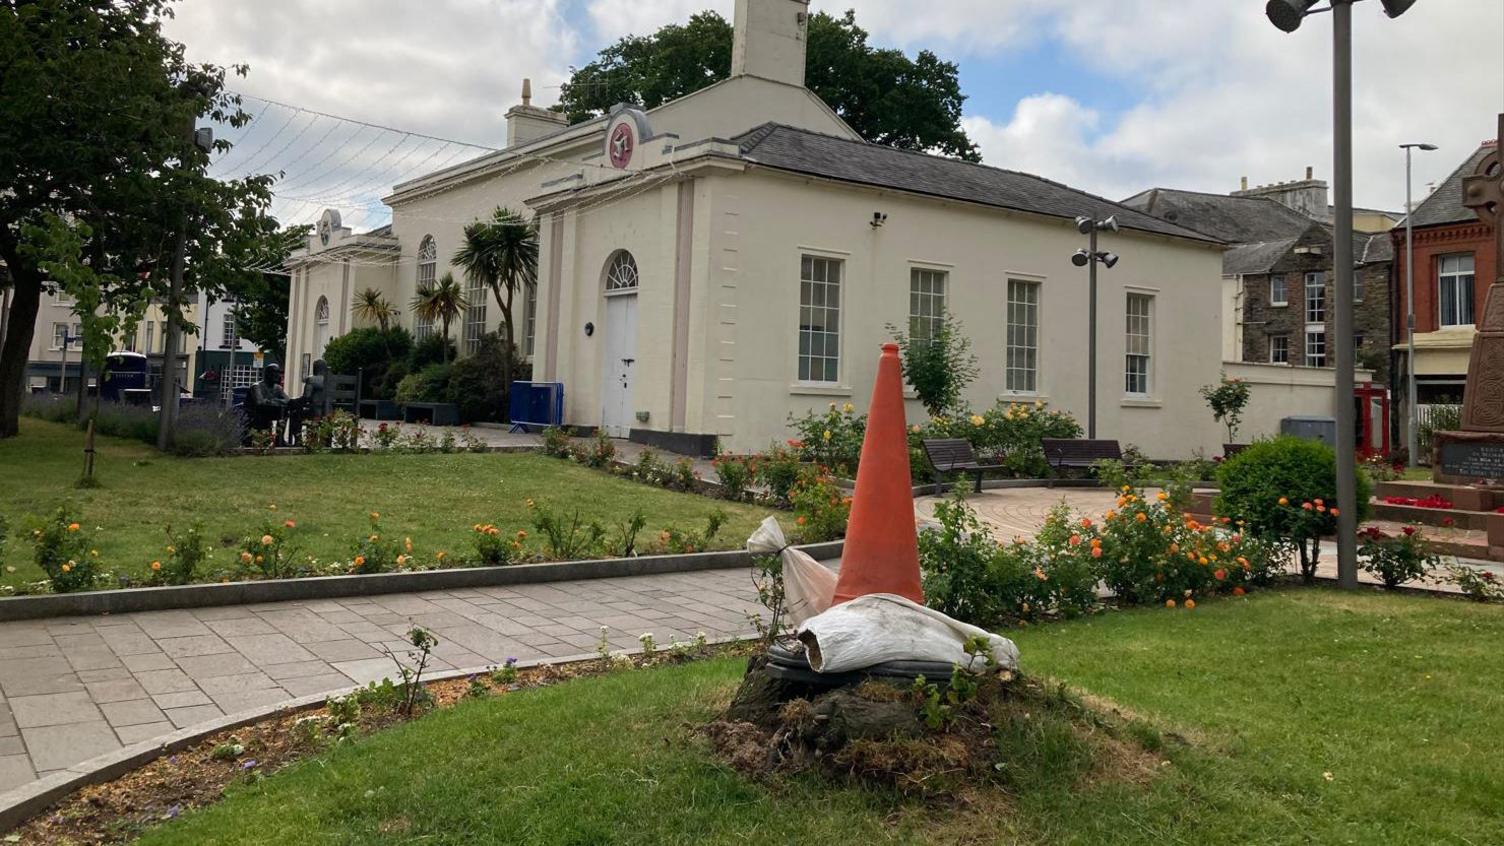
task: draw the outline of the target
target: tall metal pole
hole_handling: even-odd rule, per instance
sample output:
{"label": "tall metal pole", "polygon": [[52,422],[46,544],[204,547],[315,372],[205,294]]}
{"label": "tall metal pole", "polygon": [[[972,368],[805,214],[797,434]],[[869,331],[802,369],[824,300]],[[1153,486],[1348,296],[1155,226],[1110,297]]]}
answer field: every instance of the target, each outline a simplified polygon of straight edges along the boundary
{"label": "tall metal pole", "polygon": [[1353,283],[1354,268],[1352,244],[1353,220],[1352,195],[1352,85],[1351,62],[1352,0],[1331,0],[1334,22],[1334,132],[1335,164],[1334,173],[1336,210],[1334,258],[1336,274],[1335,318],[1336,352],[1335,392],[1337,431],[1336,459],[1338,515],[1338,576],[1340,587],[1357,588],[1356,531],[1356,443],[1354,394]]}
{"label": "tall metal pole", "polygon": [[1089,235],[1089,319],[1088,426],[1088,438],[1095,440],[1097,436],[1097,416],[1098,332],[1098,282],[1097,277],[1098,255],[1098,243],[1097,226],[1094,220]]}
{"label": "tall metal pole", "polygon": [[1408,465],[1411,469],[1418,467],[1418,402],[1415,363],[1416,359],[1415,342],[1416,321],[1414,279],[1413,233],[1412,220],[1414,207],[1412,200],[1412,145],[1405,145],[1406,163],[1406,259],[1407,353],[1406,365],[1407,373],[1406,395],[1407,413],[1407,441]]}

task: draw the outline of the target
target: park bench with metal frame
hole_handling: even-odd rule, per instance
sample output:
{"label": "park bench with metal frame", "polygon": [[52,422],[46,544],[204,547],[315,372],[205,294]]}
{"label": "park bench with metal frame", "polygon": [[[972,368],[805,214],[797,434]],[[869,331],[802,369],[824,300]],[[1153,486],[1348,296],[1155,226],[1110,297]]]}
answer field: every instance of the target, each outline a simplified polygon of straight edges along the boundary
{"label": "park bench with metal frame", "polygon": [[1002,464],[983,464],[978,462],[972,445],[964,439],[926,439],[922,443],[925,454],[932,467],[936,496],[942,492],[945,481],[945,474],[950,473],[973,474],[975,479],[974,490],[979,493],[982,489],[982,478],[985,471],[1005,469]]}
{"label": "park bench with metal frame", "polygon": [[1119,441],[1113,440],[1069,439],[1042,438],[1041,443],[1046,461],[1052,472],[1051,483],[1063,470],[1070,469],[1090,470],[1097,462],[1105,460],[1122,460],[1122,453]]}

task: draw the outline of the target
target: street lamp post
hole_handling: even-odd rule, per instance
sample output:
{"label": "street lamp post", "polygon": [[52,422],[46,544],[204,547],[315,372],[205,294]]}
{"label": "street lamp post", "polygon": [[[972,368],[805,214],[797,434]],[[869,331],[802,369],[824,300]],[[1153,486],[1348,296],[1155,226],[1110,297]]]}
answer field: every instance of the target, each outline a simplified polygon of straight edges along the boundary
{"label": "street lamp post", "polygon": [[1416,142],[1399,145],[1405,152],[1406,213],[1405,217],[1406,237],[1406,253],[1407,353],[1406,364],[1407,376],[1406,393],[1407,415],[1407,443],[1408,465],[1412,469],[1418,466],[1419,441],[1418,436],[1418,406],[1415,361],[1416,354],[1415,347],[1416,314],[1415,307],[1413,237],[1412,219],[1414,208],[1412,200],[1412,150],[1433,151],[1438,149],[1437,145]]}
{"label": "street lamp post", "polygon": [[1111,216],[1101,221],[1089,216],[1081,216],[1076,219],[1078,231],[1089,236],[1089,245],[1087,249],[1076,251],[1071,261],[1078,267],[1089,266],[1089,296],[1088,319],[1089,327],[1088,350],[1089,361],[1088,376],[1088,439],[1097,438],[1098,310],[1098,293],[1097,264],[1102,264],[1111,269],[1120,259],[1115,253],[1098,251],[1098,231],[1118,232],[1119,226],[1115,218]]}
{"label": "street lamp post", "polygon": [[[1354,395],[1353,291],[1352,124],[1352,4],[1358,0],[1330,0],[1327,7],[1313,9],[1318,0],[1268,0],[1265,13],[1276,27],[1288,33],[1296,31],[1308,14],[1330,11],[1333,16],[1334,60],[1334,179],[1335,186],[1334,259],[1336,277],[1335,316],[1336,351],[1335,410],[1337,429],[1336,463],[1338,514],[1338,582],[1344,588],[1357,588],[1356,414]],[[1389,18],[1397,17],[1409,9],[1416,0],[1380,0]]]}

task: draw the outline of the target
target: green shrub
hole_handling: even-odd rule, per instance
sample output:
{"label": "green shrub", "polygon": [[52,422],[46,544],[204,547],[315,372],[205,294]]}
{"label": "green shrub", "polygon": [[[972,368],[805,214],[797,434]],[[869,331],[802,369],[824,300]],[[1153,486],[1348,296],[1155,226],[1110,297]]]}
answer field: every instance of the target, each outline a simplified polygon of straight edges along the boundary
{"label": "green shrub", "polygon": [[947,313],[931,338],[913,338],[889,325],[901,350],[903,375],[931,415],[939,415],[960,407],[966,388],[979,372],[976,357],[970,353],[970,340],[961,324]]}
{"label": "green shrub", "polygon": [[728,456],[719,456],[712,463],[721,486],[722,495],[728,500],[737,501],[744,499],[752,478],[752,469],[749,460]]}
{"label": "green shrub", "polygon": [[851,499],[829,474],[808,469],[790,491],[790,500],[795,514],[799,540],[804,543],[817,543],[834,540],[844,536],[849,520]]}
{"label": "green shrub", "polygon": [[510,382],[505,373],[505,347],[498,334],[490,333],[481,338],[477,352],[455,361],[445,400],[458,406],[461,419],[466,422],[503,420],[506,412],[506,397]]}
{"label": "green shrub", "polygon": [[802,418],[789,417],[788,421],[796,436],[789,441],[790,447],[797,451],[801,460],[822,465],[832,472],[851,479],[855,476],[865,435],[866,415],[857,415],[853,405],[849,403],[840,408],[832,401],[827,412],[819,415],[809,412]]}
{"label": "green shrub", "polygon": [[398,364],[404,369],[397,379],[406,374],[407,361],[413,349],[412,335],[403,327],[393,327],[383,332],[378,326],[355,329],[329,341],[322,356],[332,374],[346,375],[362,374],[362,395],[371,398],[390,398],[398,381],[389,378],[391,369]]}
{"label": "green shrub", "polygon": [[457,358],[457,349],[453,339],[441,337],[438,333],[433,333],[420,340],[414,342],[408,356],[408,362],[410,370],[420,370],[429,365],[451,362]]}
{"label": "green shrub", "polygon": [[66,593],[94,589],[98,576],[98,552],[90,547],[89,540],[79,521],[70,515],[66,507],[60,507],[51,518],[33,527],[34,562],[47,576],[55,593]]}
{"label": "green shrub", "polygon": [[446,401],[452,369],[456,365],[442,364],[433,364],[405,377],[397,387],[395,398],[400,403],[422,402],[433,403]]}
{"label": "green shrub", "polygon": [[404,543],[383,536],[379,512],[371,512],[369,516],[370,524],[370,532],[355,544],[352,553],[351,572],[357,574],[369,574],[390,572],[398,569],[406,564],[411,552],[411,541],[407,539],[404,552]]}
{"label": "green shrub", "polygon": [[804,466],[794,448],[773,444],[768,451],[754,458],[754,471],[756,480],[768,488],[770,496],[776,504],[788,504],[790,491],[799,479]]}
{"label": "green shrub", "polygon": [[[1336,501],[1335,451],[1319,441],[1288,436],[1253,444],[1222,464],[1217,474],[1221,492],[1217,501],[1217,513],[1246,524],[1248,533],[1297,553],[1305,580],[1312,581],[1320,554],[1320,539],[1335,533],[1338,511],[1330,505]],[[1365,473],[1356,473],[1358,513],[1353,516],[1361,523],[1368,516],[1372,485]]]}
{"label": "green shrub", "polygon": [[542,448],[545,455],[560,458],[570,457],[572,448],[570,432],[567,428],[548,426],[541,432]]}
{"label": "green shrub", "polygon": [[245,575],[269,579],[288,578],[298,574],[294,563],[296,548],[289,538],[289,532],[296,527],[294,521],[286,520],[279,525],[268,521],[263,522],[260,532],[246,536],[241,543],[238,564]]}
{"label": "green shrub", "polygon": [[208,557],[208,544],[204,538],[202,523],[195,523],[183,532],[174,532],[170,525],[166,530],[168,542],[164,549],[166,555],[162,561],[152,561],[150,578],[153,583],[172,585],[185,585],[193,582]]}
{"label": "green shrub", "polygon": [[982,462],[1000,464],[1015,477],[1044,478],[1050,471],[1040,442],[1044,438],[1078,438],[1084,433],[1079,423],[1069,413],[1052,410],[1044,401],[1018,402],[1000,398],[992,408],[980,413],[962,411],[956,416],[938,416],[925,423],[910,427],[911,455],[919,458],[910,462],[916,479],[927,478],[931,470],[922,457],[922,441],[928,439],[958,438],[968,441]]}
{"label": "green shrub", "polygon": [[1429,550],[1417,529],[1407,525],[1399,535],[1390,535],[1375,527],[1370,527],[1359,533],[1360,544],[1358,554],[1363,563],[1361,568],[1378,577],[1386,588],[1392,589],[1421,578],[1440,565],[1441,558]]}

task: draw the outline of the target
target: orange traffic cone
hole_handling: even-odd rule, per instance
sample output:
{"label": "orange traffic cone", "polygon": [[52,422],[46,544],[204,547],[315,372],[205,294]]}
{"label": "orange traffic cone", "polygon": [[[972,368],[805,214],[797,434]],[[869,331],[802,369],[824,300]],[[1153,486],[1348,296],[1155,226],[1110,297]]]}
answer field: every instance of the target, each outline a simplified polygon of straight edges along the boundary
{"label": "orange traffic cone", "polygon": [[834,603],[838,604],[860,596],[877,593],[895,594],[923,603],[919,565],[898,344],[883,344],[867,424]]}

